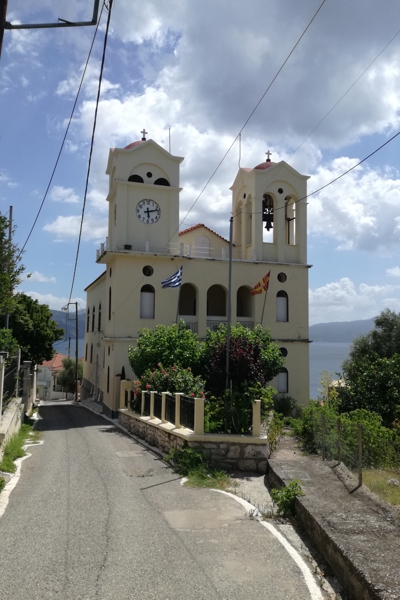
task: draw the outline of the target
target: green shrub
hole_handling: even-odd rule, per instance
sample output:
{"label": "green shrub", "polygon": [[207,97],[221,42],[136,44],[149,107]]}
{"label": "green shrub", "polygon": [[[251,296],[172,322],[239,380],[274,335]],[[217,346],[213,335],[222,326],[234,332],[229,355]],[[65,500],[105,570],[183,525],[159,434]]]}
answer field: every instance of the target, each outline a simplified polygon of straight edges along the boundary
{"label": "green shrub", "polygon": [[146,370],[140,379],[135,382],[137,392],[154,390],[160,393],[164,392],[175,393],[182,393],[194,397],[204,397],[204,383],[199,376],[194,376],[191,367],[183,368],[175,365],[164,368],[160,362],[156,368]]}
{"label": "green shrub", "polygon": [[270,490],[270,494],[273,501],[277,506],[277,511],[278,515],[286,518],[294,515],[294,507],[295,499],[300,496],[304,496],[300,483],[300,480],[296,479],[291,481],[288,485],[279,490],[275,488]]}
{"label": "green shrub", "polygon": [[297,401],[293,397],[286,395],[280,394],[276,394],[273,398],[273,407],[276,412],[280,414],[284,417],[288,417],[292,415],[293,411],[297,408]]}
{"label": "green shrub", "polygon": [[177,473],[188,478],[188,483],[196,487],[215,487],[223,489],[229,486],[230,479],[226,472],[222,469],[218,469],[205,451],[201,447],[195,448],[185,447],[181,449],[172,449],[164,460],[170,464]]}
{"label": "green shrub", "polygon": [[1,492],[3,488],[4,488],[6,483],[4,478],[2,477],[0,477],[0,492]]}
{"label": "green shrub", "polygon": [[280,414],[275,412],[267,426],[268,452],[268,457],[269,459],[278,447],[283,434],[284,426],[284,422],[283,418]]}

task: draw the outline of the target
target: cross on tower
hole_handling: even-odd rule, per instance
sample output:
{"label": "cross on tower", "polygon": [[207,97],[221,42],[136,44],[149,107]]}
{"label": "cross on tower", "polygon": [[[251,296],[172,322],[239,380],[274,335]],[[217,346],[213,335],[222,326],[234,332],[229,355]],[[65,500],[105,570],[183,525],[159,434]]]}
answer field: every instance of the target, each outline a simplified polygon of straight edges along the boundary
{"label": "cross on tower", "polygon": [[142,141],[146,141],[146,137],[145,137],[148,132],[144,129],[141,131],[143,138],[142,136]]}
{"label": "cross on tower", "polygon": [[267,159],[266,160],[267,162],[271,162],[271,161],[270,157],[272,153],[268,150],[265,154],[267,155]]}

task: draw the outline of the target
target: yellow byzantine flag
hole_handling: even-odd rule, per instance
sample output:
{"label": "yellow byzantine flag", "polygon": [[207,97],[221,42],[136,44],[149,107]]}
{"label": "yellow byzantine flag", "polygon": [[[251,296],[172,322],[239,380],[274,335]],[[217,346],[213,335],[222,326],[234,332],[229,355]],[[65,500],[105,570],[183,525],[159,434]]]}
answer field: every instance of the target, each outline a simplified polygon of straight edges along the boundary
{"label": "yellow byzantine flag", "polygon": [[260,294],[264,291],[267,291],[269,285],[270,275],[270,270],[263,278],[261,281],[259,281],[251,291],[251,295],[255,295]]}

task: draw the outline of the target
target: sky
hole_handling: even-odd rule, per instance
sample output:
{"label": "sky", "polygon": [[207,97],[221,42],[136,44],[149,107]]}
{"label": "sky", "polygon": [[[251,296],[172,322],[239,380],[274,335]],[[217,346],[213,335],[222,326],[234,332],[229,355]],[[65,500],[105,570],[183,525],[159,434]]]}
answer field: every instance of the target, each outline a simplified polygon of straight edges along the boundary
{"label": "sky", "polygon": [[[105,171],[110,147],[121,147],[140,139],[143,127],[151,138],[168,150],[170,128],[172,154],[185,157],[181,167],[181,230],[202,222],[227,238],[231,206],[231,187],[239,165],[239,142],[235,144],[191,211],[193,204],[321,4],[322,0],[248,0],[244,3],[238,0],[148,0],[141,2],[114,0],[112,9],[79,260],[71,300],[85,308],[85,287],[105,269],[95,263],[95,252],[107,235],[107,178]],[[240,166],[252,168],[266,159],[265,152],[270,149],[274,163],[283,160],[307,176],[309,194],[347,171],[397,133],[400,127],[400,4],[391,0],[368,0],[326,0],[241,134]],[[400,135],[372,157],[333,184],[308,198],[308,243],[310,324],[371,318],[387,307],[400,312]],[[14,241],[22,249],[42,203],[68,123],[95,30],[94,26],[59,29],[5,30],[0,67],[0,212],[5,215],[13,205]],[[20,290],[58,310],[68,301],[71,291],[107,14],[104,8],[91,57],[63,151],[43,207],[24,252],[23,262],[30,277],[21,283]],[[50,23],[60,18],[72,21],[91,20],[94,0],[34,0],[9,0],[7,20],[13,23]]]}

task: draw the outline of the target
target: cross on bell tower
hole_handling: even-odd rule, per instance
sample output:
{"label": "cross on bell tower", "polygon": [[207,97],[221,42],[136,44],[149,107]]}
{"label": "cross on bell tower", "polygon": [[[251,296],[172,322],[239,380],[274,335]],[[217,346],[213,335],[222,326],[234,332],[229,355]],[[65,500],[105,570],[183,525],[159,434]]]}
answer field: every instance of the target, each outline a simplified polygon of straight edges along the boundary
{"label": "cross on bell tower", "polygon": [[270,156],[273,154],[268,150],[265,154],[267,155],[266,163],[267,162],[271,162]]}
{"label": "cross on bell tower", "polygon": [[142,136],[142,141],[146,141],[146,137],[145,137],[148,133],[144,128],[141,132],[143,137]]}

